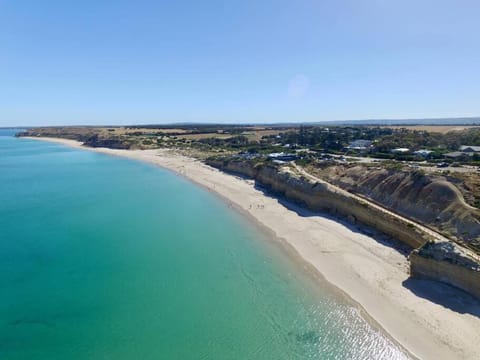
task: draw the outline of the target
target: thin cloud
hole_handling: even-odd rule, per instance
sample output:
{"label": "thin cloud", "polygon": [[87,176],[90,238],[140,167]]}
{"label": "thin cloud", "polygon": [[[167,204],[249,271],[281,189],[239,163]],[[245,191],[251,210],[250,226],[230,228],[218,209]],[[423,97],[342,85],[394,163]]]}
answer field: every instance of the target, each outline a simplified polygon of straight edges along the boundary
{"label": "thin cloud", "polygon": [[310,83],[309,79],[306,75],[302,74],[298,74],[291,78],[290,80],[288,90],[288,97],[291,98],[298,99],[304,97],[307,93],[309,89],[310,85]]}

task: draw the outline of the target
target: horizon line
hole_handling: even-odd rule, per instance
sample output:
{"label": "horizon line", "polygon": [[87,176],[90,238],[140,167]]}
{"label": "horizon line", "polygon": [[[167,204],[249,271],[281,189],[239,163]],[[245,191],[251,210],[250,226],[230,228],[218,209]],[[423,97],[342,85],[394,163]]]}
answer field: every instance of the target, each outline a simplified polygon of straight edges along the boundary
{"label": "horizon line", "polygon": [[[467,125],[469,124],[453,123],[449,124],[448,121],[470,121],[472,125],[480,125],[480,116],[461,116],[457,117],[408,118],[362,119],[332,120],[313,121],[267,122],[247,122],[243,123],[239,122],[234,123],[208,122],[195,121],[181,122],[147,123],[119,125],[121,124],[93,124],[51,125],[22,125],[0,126],[0,129],[29,128],[56,127],[134,127],[169,126],[186,126],[190,125],[215,126],[275,126],[298,125],[314,125],[347,123],[349,124],[357,122],[366,125],[373,123],[381,123],[394,122],[403,125],[402,122],[409,122],[404,125],[415,125],[415,122],[443,121],[443,124],[438,124],[428,123],[428,125]],[[427,125],[425,122],[423,125]]]}

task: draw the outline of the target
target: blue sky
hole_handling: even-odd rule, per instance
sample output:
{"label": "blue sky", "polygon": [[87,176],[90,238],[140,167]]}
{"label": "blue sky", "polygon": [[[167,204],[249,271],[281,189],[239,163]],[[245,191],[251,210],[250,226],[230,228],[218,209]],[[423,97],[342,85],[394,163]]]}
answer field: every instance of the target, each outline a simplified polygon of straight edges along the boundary
{"label": "blue sky", "polygon": [[284,122],[352,119],[480,116],[480,2],[459,0],[446,1],[342,0],[185,1],[113,0],[54,1],[0,0],[0,125],[119,124],[189,122]]}

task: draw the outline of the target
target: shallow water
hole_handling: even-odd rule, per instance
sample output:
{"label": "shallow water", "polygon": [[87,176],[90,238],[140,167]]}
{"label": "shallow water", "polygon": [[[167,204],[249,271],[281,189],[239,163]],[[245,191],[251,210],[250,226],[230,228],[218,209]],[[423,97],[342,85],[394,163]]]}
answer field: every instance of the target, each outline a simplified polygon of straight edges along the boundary
{"label": "shallow water", "polygon": [[364,320],[354,306],[332,292],[328,286],[320,286],[274,242],[267,239],[223,202],[206,191],[169,172],[146,164],[48,143],[11,137],[11,132],[0,131],[0,359],[402,359],[407,357],[391,340]]}

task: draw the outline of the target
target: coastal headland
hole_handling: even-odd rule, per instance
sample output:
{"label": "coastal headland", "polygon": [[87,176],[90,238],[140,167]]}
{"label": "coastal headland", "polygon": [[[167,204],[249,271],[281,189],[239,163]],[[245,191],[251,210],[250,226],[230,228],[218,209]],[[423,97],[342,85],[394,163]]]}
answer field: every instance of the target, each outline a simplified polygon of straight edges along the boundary
{"label": "coastal headland", "polygon": [[480,357],[480,306],[478,301],[450,287],[431,281],[410,279],[407,255],[392,244],[370,234],[357,225],[340,222],[335,218],[309,211],[288,203],[256,186],[253,180],[223,172],[193,158],[182,155],[170,149],[131,150],[85,147],[80,141],[37,137],[34,139],[54,142],[77,148],[143,161],[165,168],[187,178],[221,197],[231,205],[257,224],[263,227],[306,266],[311,268],[359,304],[360,308],[415,357],[442,359],[475,359]]}

